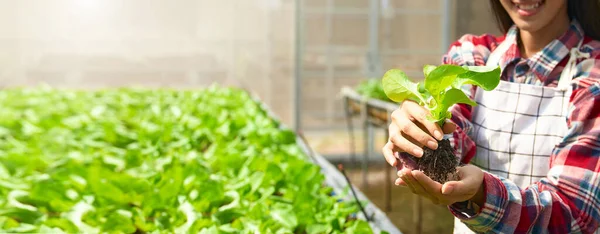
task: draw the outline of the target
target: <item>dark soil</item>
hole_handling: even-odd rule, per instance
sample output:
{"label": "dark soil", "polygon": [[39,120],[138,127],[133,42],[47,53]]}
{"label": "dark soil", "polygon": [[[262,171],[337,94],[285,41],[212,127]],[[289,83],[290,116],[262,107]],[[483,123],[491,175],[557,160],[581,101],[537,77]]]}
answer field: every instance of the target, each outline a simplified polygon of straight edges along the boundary
{"label": "dark soil", "polygon": [[434,150],[424,147],[424,152],[423,157],[419,158],[406,154],[401,154],[400,157],[402,164],[406,167],[415,170],[420,170],[433,180],[442,184],[448,181],[456,180],[457,177],[456,168],[459,164],[459,160],[454,154],[451,146],[449,140],[445,139],[438,142],[438,149]]}

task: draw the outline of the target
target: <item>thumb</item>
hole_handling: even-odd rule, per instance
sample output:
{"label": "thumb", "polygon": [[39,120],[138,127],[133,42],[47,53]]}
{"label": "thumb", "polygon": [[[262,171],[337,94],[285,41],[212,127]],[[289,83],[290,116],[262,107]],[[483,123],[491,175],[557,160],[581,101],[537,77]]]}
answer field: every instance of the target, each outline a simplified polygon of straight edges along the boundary
{"label": "thumb", "polygon": [[444,134],[448,134],[453,132],[455,131],[457,127],[454,123],[447,119],[442,128]]}
{"label": "thumb", "polygon": [[447,195],[465,195],[470,194],[480,186],[481,182],[478,182],[477,175],[469,170],[458,170],[460,181],[449,181],[442,185],[442,194]]}
{"label": "thumb", "polygon": [[464,182],[460,181],[449,181],[451,182],[447,182],[442,185],[442,194],[445,195],[450,195],[461,194],[466,190]]}

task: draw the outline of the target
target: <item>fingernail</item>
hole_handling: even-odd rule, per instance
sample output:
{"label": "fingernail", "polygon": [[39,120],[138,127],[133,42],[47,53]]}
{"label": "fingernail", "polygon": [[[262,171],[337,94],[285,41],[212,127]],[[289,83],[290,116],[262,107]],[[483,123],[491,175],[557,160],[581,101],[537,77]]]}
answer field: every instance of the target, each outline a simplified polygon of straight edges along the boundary
{"label": "fingernail", "polygon": [[434,141],[428,141],[427,146],[428,144],[428,147],[434,150],[438,148],[438,143]]}
{"label": "fingernail", "polygon": [[441,193],[445,195],[451,194],[454,188],[453,186],[447,186],[446,189]]}
{"label": "fingernail", "polygon": [[399,186],[403,186],[405,185],[400,185],[400,183],[401,179],[396,179],[395,181],[395,185]]}
{"label": "fingernail", "polygon": [[423,150],[419,148],[415,148],[414,150],[413,148],[413,152],[415,156],[420,157],[423,155]]}
{"label": "fingernail", "polygon": [[443,135],[437,130],[434,131],[434,136],[437,140],[441,140],[443,139]]}

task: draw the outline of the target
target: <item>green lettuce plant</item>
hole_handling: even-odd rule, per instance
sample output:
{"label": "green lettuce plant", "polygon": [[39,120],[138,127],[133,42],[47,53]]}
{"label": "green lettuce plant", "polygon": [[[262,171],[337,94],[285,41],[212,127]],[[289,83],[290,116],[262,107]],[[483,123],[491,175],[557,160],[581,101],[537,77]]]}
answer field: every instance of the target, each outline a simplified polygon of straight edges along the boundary
{"label": "green lettuce plant", "polygon": [[284,128],[244,91],[214,86],[206,89],[190,91],[130,89],[113,89],[86,92],[45,88],[7,89],[0,91],[0,214],[0,232],[5,233],[372,233],[369,222],[352,217],[360,210],[353,200],[338,201],[344,194],[332,195],[332,188],[324,185],[325,179],[320,167],[310,162],[296,142],[295,133]]}
{"label": "green lettuce plant", "polygon": [[[449,108],[455,104],[461,103],[473,106],[477,104],[467,96],[461,89],[464,85],[475,85],[480,87],[486,91],[490,91],[496,88],[500,81],[501,72],[499,67],[443,65],[439,66],[427,65],[423,69],[425,79],[423,82],[415,83],[402,71],[398,69],[392,69],[386,72],[382,79],[382,85],[385,93],[392,101],[399,102],[410,100],[418,103],[430,111],[429,120],[436,122],[441,128],[446,120],[452,117]],[[401,160],[403,161],[404,166],[422,170],[433,179],[439,182],[443,182],[449,179],[448,174],[453,174],[458,163],[453,153],[448,140],[441,140],[438,148],[435,152],[424,147],[424,154],[422,158],[418,158],[402,154]]]}
{"label": "green lettuce plant", "polygon": [[390,101],[388,97],[386,95],[383,89],[381,81],[378,79],[367,79],[369,80],[362,81],[356,88],[357,93],[358,93],[365,97],[372,98],[384,101]]}

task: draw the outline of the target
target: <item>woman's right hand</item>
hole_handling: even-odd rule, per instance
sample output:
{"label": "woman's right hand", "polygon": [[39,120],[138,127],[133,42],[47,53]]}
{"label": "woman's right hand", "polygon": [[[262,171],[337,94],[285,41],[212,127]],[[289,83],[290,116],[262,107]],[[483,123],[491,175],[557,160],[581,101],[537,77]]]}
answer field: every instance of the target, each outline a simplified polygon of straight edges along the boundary
{"label": "woman's right hand", "polygon": [[399,109],[396,110],[391,114],[392,122],[389,127],[389,137],[388,141],[382,150],[387,162],[392,166],[398,167],[399,156],[396,153],[405,152],[416,157],[421,157],[423,154],[423,145],[433,150],[438,148],[438,141],[443,139],[443,133],[450,133],[454,131],[456,127],[453,123],[448,122],[441,128],[434,122],[428,120],[427,117],[430,113],[428,110],[413,101],[404,101]]}

